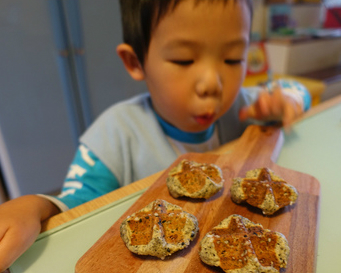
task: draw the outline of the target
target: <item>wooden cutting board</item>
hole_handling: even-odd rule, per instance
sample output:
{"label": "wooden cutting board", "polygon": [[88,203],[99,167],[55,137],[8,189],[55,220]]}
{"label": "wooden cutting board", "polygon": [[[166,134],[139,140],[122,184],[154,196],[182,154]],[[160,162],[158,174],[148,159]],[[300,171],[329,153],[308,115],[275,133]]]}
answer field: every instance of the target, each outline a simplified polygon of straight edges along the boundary
{"label": "wooden cutting board", "polygon": [[[310,175],[283,168],[275,164],[271,159],[274,155],[278,154],[282,146],[282,133],[280,129],[272,127],[249,126],[237,143],[232,153],[221,155],[191,153],[183,155],[176,160],[155,182],[108,230],[80,259],[76,265],[76,273],[105,272],[139,272],[143,273],[152,272],[174,272],[178,273],[187,272],[223,272],[220,268],[208,266],[202,263],[198,255],[199,242],[205,235],[209,231],[222,220],[232,214],[239,214],[254,222],[261,223],[263,227],[283,233],[288,240],[291,251],[287,269],[280,272],[292,273],[303,272],[308,273],[315,271],[319,217],[320,195],[320,186],[318,181]],[[149,256],[139,256],[130,252],[126,247],[120,236],[119,228],[122,221],[129,215],[141,209],[151,202],[159,198],[180,206],[186,211],[197,217],[200,231],[196,238],[187,249],[177,252],[163,260]],[[271,216],[264,216],[259,209],[253,208],[248,205],[237,205],[230,198],[230,187],[234,177],[245,177],[246,171],[267,166],[287,182],[295,186],[299,193],[298,201],[292,206],[281,209]],[[175,199],[169,194],[166,184],[167,175],[170,169],[183,159],[188,159],[203,163],[214,163],[222,169],[225,180],[224,189],[214,196],[207,200],[193,200],[185,198]]]}

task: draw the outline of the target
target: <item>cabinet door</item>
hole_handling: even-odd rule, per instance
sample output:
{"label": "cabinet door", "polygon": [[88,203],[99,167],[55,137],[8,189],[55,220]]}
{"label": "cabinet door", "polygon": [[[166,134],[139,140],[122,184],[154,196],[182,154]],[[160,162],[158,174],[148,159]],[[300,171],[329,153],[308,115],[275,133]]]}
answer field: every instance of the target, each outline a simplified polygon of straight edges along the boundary
{"label": "cabinet door", "polygon": [[72,134],[57,63],[58,52],[56,49],[51,28],[51,21],[47,0],[0,0],[0,132],[0,160],[5,182],[11,197],[15,197],[23,194],[52,192],[59,189],[62,183],[75,150],[74,140]]}

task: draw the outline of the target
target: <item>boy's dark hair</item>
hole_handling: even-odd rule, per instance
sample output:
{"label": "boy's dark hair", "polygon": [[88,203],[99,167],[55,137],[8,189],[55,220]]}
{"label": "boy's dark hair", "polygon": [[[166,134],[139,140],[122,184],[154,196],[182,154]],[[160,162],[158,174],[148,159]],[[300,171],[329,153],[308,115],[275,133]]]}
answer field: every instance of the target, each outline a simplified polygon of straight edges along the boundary
{"label": "boy's dark hair", "polygon": [[[152,29],[159,21],[170,9],[174,9],[182,0],[120,0],[121,13],[123,33],[123,38],[124,42],[132,46],[142,66],[144,63],[144,56],[148,51]],[[252,0],[245,0],[250,8],[251,20],[253,11],[252,4]],[[225,1],[223,2],[232,1],[239,1],[237,0],[196,0],[197,2],[206,1]]]}

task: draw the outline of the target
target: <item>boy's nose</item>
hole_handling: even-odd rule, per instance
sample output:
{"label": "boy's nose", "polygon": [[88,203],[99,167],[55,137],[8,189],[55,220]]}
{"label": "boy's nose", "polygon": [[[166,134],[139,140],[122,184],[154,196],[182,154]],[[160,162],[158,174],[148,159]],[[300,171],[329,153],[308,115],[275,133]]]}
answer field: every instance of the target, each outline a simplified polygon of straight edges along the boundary
{"label": "boy's nose", "polygon": [[201,97],[211,96],[215,96],[221,93],[222,89],[222,83],[221,78],[217,72],[210,70],[211,71],[206,71],[198,80],[196,86],[196,93]]}

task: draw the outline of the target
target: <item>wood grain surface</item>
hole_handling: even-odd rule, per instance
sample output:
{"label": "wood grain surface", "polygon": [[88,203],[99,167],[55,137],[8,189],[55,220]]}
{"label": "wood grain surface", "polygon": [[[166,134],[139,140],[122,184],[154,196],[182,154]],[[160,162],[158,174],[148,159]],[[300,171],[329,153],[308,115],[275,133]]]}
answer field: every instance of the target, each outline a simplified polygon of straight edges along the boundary
{"label": "wood grain surface", "polygon": [[[282,143],[280,129],[272,127],[265,128],[256,126],[250,126],[238,141],[232,153],[223,155],[205,154],[186,154],[178,158],[132,206],[107,231],[79,260],[75,268],[76,273],[103,272],[139,272],[143,273],[150,272],[223,272],[220,268],[208,266],[202,263],[198,255],[199,242],[205,235],[209,231],[221,221],[232,214],[240,214],[254,222],[261,223],[266,228],[280,232],[286,236],[291,250],[287,269],[280,271],[288,273],[304,272],[309,273],[315,271],[319,217],[320,193],[320,186],[318,181],[310,175],[283,168],[275,164],[271,159],[279,153]],[[129,215],[141,209],[159,197],[169,202],[180,206],[186,211],[196,216],[198,220],[200,231],[196,238],[187,249],[182,250],[163,260],[148,256],[139,256],[130,252],[126,247],[120,236],[119,228],[122,221]],[[253,208],[248,205],[237,205],[230,198],[230,187],[234,177],[245,177],[246,171],[261,167],[268,167],[298,190],[299,196],[296,204],[282,209],[271,216],[264,216],[259,209]],[[224,178],[224,189],[214,196],[207,200],[193,200],[186,198],[175,199],[170,196],[166,184],[166,180],[169,170],[184,158],[204,163],[214,163],[222,169]]]}

